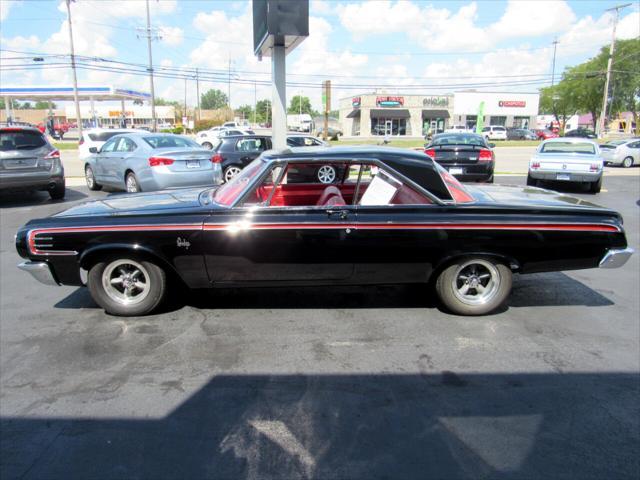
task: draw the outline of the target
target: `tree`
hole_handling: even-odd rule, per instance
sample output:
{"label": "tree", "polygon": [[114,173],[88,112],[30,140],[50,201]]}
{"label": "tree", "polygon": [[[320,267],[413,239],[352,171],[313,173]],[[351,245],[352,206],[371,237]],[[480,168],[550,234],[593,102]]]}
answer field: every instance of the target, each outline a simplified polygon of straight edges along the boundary
{"label": "tree", "polygon": [[36,102],[34,107],[35,109],[39,109],[48,110],[49,108],[54,109],[58,108],[57,107],[57,106],[54,102],[44,101],[41,100]]}
{"label": "tree", "polygon": [[271,124],[271,113],[272,107],[270,99],[264,99],[258,101],[256,105],[256,121],[259,123]]}
{"label": "tree", "polygon": [[634,121],[636,125],[636,133],[640,133],[640,126],[639,122],[640,110],[640,70],[637,65],[640,64],[640,37],[635,39],[623,40],[617,41],[612,66],[613,71],[612,78],[611,99],[609,109],[611,114],[616,114],[622,111],[628,111],[632,112]]}
{"label": "tree", "polygon": [[242,118],[248,120],[252,121],[253,119],[253,107],[249,105],[243,105],[236,109],[236,114]]}
{"label": "tree", "polygon": [[301,114],[299,113],[314,115],[315,113],[311,105],[310,99],[307,97],[297,95],[292,98],[288,111],[289,114]]}
{"label": "tree", "polygon": [[[19,108],[19,104],[16,100],[12,100],[11,103],[11,108],[13,109],[17,109]],[[0,109],[5,109],[5,104],[6,106],[5,100],[4,98],[0,98]]]}
{"label": "tree", "polygon": [[202,109],[219,109],[225,107],[228,103],[228,98],[225,93],[218,89],[211,89],[201,95],[201,100],[200,104]]}
{"label": "tree", "polygon": [[28,102],[22,102],[24,103],[20,104],[18,108],[22,110],[29,110],[33,109],[33,107],[31,103],[27,101]]}

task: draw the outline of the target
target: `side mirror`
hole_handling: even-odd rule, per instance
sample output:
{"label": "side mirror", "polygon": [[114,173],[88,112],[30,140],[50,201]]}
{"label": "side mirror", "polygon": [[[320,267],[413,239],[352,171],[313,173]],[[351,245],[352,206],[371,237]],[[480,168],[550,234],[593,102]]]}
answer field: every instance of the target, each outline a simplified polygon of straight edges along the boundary
{"label": "side mirror", "polygon": [[99,152],[97,147],[90,147],[89,150],[89,152],[94,154]]}
{"label": "side mirror", "polygon": [[488,143],[488,146],[491,148],[495,148],[496,144],[494,143]]}

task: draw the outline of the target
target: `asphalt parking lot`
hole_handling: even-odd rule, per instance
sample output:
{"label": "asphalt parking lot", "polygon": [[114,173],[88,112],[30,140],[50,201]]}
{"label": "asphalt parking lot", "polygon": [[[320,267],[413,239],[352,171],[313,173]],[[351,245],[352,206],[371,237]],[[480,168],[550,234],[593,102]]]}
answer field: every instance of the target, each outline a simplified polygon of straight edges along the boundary
{"label": "asphalt parking lot", "polygon": [[[94,304],[85,288],[43,286],[19,269],[12,236],[21,224],[106,193],[71,186],[66,202],[52,202],[42,193],[20,198],[0,196],[0,478],[48,479],[198,478],[475,478],[638,478],[640,474],[640,254],[634,255],[624,268],[516,276],[507,306],[494,315],[475,318],[458,317],[442,311],[421,286],[341,287],[202,292],[176,298],[163,313],[143,318],[109,317]],[[601,194],[592,195],[573,188],[568,192],[622,212],[630,247],[640,251],[640,171],[607,174]],[[524,176],[501,176],[497,183],[524,185]]]}

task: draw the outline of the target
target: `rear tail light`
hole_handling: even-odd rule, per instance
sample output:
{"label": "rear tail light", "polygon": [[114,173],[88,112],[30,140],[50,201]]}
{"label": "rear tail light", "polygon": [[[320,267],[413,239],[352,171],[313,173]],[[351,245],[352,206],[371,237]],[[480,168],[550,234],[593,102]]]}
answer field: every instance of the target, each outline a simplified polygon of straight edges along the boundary
{"label": "rear tail light", "polygon": [[600,170],[600,164],[596,163],[592,163],[590,166],[590,171],[594,172]]}
{"label": "rear tail light", "polygon": [[149,167],[165,166],[170,165],[174,163],[174,160],[169,158],[159,157],[150,157],[148,161],[149,161]]}
{"label": "rear tail light", "polygon": [[531,169],[539,169],[541,165],[540,166],[540,162],[535,161],[537,162],[532,162],[531,165]]}
{"label": "rear tail light", "polygon": [[425,149],[424,153],[434,159],[435,159],[436,155],[435,149]]}
{"label": "rear tail light", "polygon": [[56,149],[52,151],[43,158],[48,159],[60,158],[60,151]]}
{"label": "rear tail light", "polygon": [[220,154],[216,154],[212,156],[210,160],[213,163],[222,163],[223,159],[221,155]]}
{"label": "rear tail light", "polygon": [[490,162],[493,160],[493,156],[491,150],[485,149],[481,149],[479,153],[479,162]]}

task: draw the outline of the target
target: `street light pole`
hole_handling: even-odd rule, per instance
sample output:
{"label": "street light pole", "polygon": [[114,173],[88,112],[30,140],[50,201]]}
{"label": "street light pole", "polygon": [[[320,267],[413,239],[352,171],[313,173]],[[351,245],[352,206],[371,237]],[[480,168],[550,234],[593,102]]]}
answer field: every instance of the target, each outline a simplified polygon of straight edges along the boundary
{"label": "street light pole", "polygon": [[152,47],[151,45],[152,39],[151,26],[150,21],[150,17],[149,0],[146,0],[146,17],[147,21],[146,34],[148,45],[149,70],[150,84],[152,119],[152,129],[154,132],[157,131],[157,120],[155,106],[154,77],[153,76]]}
{"label": "street light pole", "polygon": [[615,15],[613,24],[612,37],[608,61],[604,92],[603,97],[603,102],[600,119],[598,123],[598,127],[597,132],[598,138],[602,138],[604,136],[608,98],[609,88],[613,58],[615,47],[615,36],[620,10],[631,5],[631,3],[626,3],[628,4],[619,5],[606,10],[607,11],[615,11]]}
{"label": "street light pole", "polygon": [[78,132],[78,139],[82,139],[82,120],[80,110],[78,91],[76,67],[75,62],[75,56],[72,26],[72,20],[70,6],[71,1],[76,1],[74,0],[66,0],[66,4],[68,16],[68,20],[70,44],[70,49],[71,65],[73,74],[74,90],[74,99]]}

